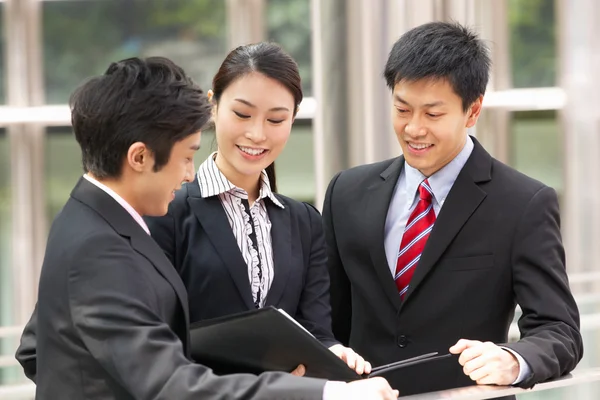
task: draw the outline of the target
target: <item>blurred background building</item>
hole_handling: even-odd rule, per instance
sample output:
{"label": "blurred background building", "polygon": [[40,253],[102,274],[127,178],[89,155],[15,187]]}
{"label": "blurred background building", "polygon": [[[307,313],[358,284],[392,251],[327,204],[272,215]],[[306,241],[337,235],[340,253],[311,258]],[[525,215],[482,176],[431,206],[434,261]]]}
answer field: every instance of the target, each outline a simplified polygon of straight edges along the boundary
{"label": "blurred background building", "polygon": [[[378,161],[401,153],[390,123],[390,96],[381,74],[391,44],[406,30],[431,20],[455,20],[475,28],[491,47],[493,71],[480,121],[473,133],[495,157],[557,189],[561,203],[563,235],[566,246],[571,283],[581,310],[586,352],[580,367],[600,366],[600,111],[600,4],[594,0],[7,0],[0,0],[0,251],[0,396],[19,393],[27,382],[13,357],[23,325],[27,322],[36,301],[37,283],[49,225],[82,172],[79,149],[71,132],[68,96],[86,77],[104,72],[110,62],[131,56],[163,55],[179,63],[207,91],[213,75],[229,50],[240,44],[265,40],[277,41],[297,60],[302,74],[305,98],[286,149],[277,162],[278,185],[283,194],[321,206],[326,185],[335,172],[359,164]],[[196,157],[197,164],[214,149],[214,134],[203,132],[202,149]]]}

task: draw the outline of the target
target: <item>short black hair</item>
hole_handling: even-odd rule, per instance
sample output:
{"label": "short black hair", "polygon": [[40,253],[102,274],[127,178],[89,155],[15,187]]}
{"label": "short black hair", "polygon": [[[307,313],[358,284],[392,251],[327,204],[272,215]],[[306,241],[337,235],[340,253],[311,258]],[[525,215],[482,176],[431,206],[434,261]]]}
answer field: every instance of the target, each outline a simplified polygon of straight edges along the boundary
{"label": "short black hair", "polygon": [[123,162],[131,145],[136,142],[143,142],[153,153],[155,160],[154,170],[158,172],[168,161],[173,145],[202,129],[210,118],[211,109],[206,95],[185,73],[182,69],[169,59],[161,57],[151,57],[146,59],[130,58],[111,64],[103,75],[92,78],[75,90],[70,99],[71,117],[75,137],[81,148],[83,169],[99,178],[117,178],[121,176]]}
{"label": "short black hair", "polygon": [[489,79],[490,61],[489,50],[482,40],[478,38],[477,34],[465,27],[455,22],[431,22],[414,28],[403,34],[396,42],[391,50],[385,67],[384,76],[388,87],[392,90],[397,83],[403,80],[412,82],[424,79],[447,79],[455,92],[462,100],[463,111],[467,111],[470,105],[480,96],[484,94]]}

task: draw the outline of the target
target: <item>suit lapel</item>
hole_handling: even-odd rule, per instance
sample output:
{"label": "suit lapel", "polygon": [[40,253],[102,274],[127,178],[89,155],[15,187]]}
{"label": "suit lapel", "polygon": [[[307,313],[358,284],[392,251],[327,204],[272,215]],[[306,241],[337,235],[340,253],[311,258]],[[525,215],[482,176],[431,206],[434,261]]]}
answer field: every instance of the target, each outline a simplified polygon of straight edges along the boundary
{"label": "suit lapel", "polygon": [[289,206],[284,209],[279,207],[267,200],[267,209],[271,223],[271,235],[273,252],[274,272],[274,277],[266,299],[265,306],[271,305],[276,306],[280,299],[286,286],[292,262],[291,239],[291,220]]}
{"label": "suit lapel", "polygon": [[478,183],[489,181],[491,177],[491,157],[473,137],[474,147],[471,155],[455,181],[437,218],[432,231],[423,251],[421,258],[414,272],[404,303],[408,300],[412,294],[424,280],[457,234],[486,197],[486,192],[478,186]]}
{"label": "suit lapel", "polygon": [[[155,267],[158,271],[171,285],[175,291],[184,310],[185,320],[185,331],[187,336],[189,333],[189,305],[186,288],[176,270],[167,258],[162,250],[152,238],[140,228],[140,232],[135,233],[130,237],[131,243],[133,248],[148,259]],[[188,340],[184,341],[184,349],[187,355],[187,348]]]}
{"label": "suit lapel", "polygon": [[248,268],[246,262],[243,257],[229,223],[224,209],[218,196],[214,196],[202,199],[196,179],[192,183],[188,184],[188,201],[191,209],[206,233],[209,239],[219,255],[230,274],[245,304],[249,310],[255,309],[250,285],[248,275]]}
{"label": "suit lapel", "polygon": [[[137,252],[146,257],[161,275],[167,280],[174,290],[184,311],[185,327],[185,333],[189,332],[189,313],[187,293],[184,285],[172,264],[166,257],[164,253],[156,243],[133,218],[130,214],[109,195],[82,177],[70,195],[74,198],[83,202],[92,208],[108,222],[119,235],[129,238],[131,245]],[[189,340],[183,340],[184,351],[187,351]]]}
{"label": "suit lapel", "polygon": [[385,224],[388,210],[394,190],[404,164],[404,157],[400,156],[381,174],[378,181],[369,188],[366,198],[368,199],[365,208],[367,215],[367,222],[365,236],[367,239],[373,266],[380,281],[384,292],[388,297],[396,309],[400,309],[401,303],[400,298],[387,262],[384,244]]}

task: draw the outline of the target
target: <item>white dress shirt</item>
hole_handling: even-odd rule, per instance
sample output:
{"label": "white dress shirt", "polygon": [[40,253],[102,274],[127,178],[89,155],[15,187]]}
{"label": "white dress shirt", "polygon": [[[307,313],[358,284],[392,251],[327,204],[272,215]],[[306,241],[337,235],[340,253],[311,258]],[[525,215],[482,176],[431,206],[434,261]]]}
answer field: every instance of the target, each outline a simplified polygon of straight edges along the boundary
{"label": "white dress shirt", "polygon": [[107,186],[98,181],[87,174],[83,174],[85,179],[105,192],[109,195],[123,207],[133,218],[144,230],[150,236],[150,230],[141,216],[131,205],[115,192]]}

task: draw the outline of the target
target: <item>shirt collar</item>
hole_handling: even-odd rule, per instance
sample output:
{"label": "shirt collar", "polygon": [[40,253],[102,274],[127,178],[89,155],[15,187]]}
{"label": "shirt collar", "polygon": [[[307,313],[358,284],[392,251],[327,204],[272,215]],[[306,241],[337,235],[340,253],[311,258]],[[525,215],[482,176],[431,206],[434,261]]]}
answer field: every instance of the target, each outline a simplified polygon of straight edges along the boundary
{"label": "shirt collar", "polygon": [[433,192],[434,201],[438,203],[440,207],[442,206],[460,172],[466,163],[472,152],[474,145],[471,137],[467,135],[466,143],[458,155],[445,166],[428,178],[423,175],[420,171],[412,167],[405,162],[404,168],[406,180],[406,191],[407,199],[406,203],[409,208],[412,207],[417,198],[417,190],[422,181],[427,179]]}
{"label": "shirt collar", "polygon": [[91,183],[108,194],[128,212],[139,225],[143,228],[146,233],[150,235],[150,231],[147,225],[141,216],[130,204],[114,191],[110,188],[87,174],[84,174],[84,178]]}
{"label": "shirt collar", "polygon": [[[213,152],[200,166],[198,170],[198,181],[200,188],[202,197],[207,198],[228,192],[234,196],[245,199],[248,198],[247,192],[231,183],[218,168],[215,162],[215,157],[218,152]],[[271,189],[270,182],[265,170],[261,171],[261,186],[259,192],[259,196],[256,201],[259,201],[265,198],[269,198],[274,204],[283,209],[286,207],[279,201]]]}

